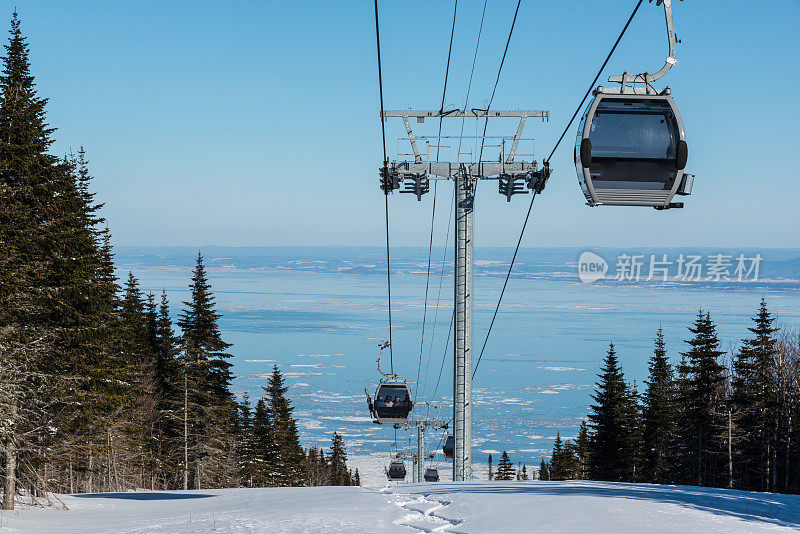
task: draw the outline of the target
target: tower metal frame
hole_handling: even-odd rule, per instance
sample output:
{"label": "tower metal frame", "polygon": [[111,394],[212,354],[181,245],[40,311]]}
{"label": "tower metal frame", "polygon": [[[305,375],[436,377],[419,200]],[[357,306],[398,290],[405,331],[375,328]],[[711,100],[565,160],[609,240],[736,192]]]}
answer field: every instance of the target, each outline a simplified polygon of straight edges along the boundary
{"label": "tower metal frame", "polygon": [[[452,180],[454,184],[455,219],[454,306],[455,313],[453,342],[454,360],[453,383],[453,432],[455,443],[453,467],[453,481],[463,481],[472,479],[472,359],[473,331],[474,215],[476,186],[479,180],[497,180],[499,191],[510,200],[513,195],[527,193],[529,189],[541,193],[551,172],[547,163],[541,169],[536,161],[515,160],[527,117],[534,117],[549,122],[549,110],[505,110],[459,109],[445,112],[434,110],[387,110],[381,113],[381,120],[396,117],[402,118],[412,150],[413,160],[393,161],[381,170],[381,187],[387,194],[406,185],[404,192],[414,193],[419,201],[427,191],[430,180]],[[419,149],[418,140],[437,139],[438,144],[447,136],[421,137],[413,134],[410,118],[421,124],[426,118],[520,118],[514,136],[481,136],[459,137],[479,140],[483,143],[487,139],[501,139],[501,154],[495,161],[475,161],[471,163],[431,160],[429,151],[423,156]],[[504,154],[506,141],[511,142],[508,154]],[[418,437],[420,444],[424,439],[424,427]]]}

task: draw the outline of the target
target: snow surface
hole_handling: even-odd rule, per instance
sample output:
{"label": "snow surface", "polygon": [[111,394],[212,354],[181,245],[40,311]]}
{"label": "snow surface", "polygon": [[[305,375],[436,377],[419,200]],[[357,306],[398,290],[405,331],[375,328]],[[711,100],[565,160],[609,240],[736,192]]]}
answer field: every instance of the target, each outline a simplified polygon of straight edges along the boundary
{"label": "snow surface", "polygon": [[536,533],[722,533],[800,532],[800,495],[783,495],[681,486],[664,486],[573,481],[563,482],[535,482],[484,482],[386,485],[378,487],[267,488],[160,492],[147,491],[62,496],[70,510],[33,509],[7,512],[0,517],[0,532],[61,533],[192,533],[215,532],[248,533],[387,533],[391,532]]}

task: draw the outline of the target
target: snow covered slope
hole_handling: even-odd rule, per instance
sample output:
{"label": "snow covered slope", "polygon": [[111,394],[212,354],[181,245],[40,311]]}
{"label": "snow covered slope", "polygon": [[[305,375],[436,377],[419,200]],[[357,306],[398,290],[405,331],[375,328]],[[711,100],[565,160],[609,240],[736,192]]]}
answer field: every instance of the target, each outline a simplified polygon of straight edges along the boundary
{"label": "snow covered slope", "polygon": [[800,497],[681,486],[577,482],[485,482],[422,484],[356,488],[273,488],[75,495],[63,497],[70,511],[31,509],[0,515],[0,532],[61,533],[197,533],[208,532],[255,533],[290,532],[361,533],[386,533],[391,532],[536,533],[723,533],[800,532]]}

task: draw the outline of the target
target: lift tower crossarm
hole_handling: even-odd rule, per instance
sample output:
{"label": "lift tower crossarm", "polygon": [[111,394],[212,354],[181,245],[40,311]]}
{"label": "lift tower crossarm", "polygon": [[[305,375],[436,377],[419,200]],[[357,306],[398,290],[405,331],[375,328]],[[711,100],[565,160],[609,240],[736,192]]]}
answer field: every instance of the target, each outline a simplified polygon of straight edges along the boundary
{"label": "lift tower crossarm", "polygon": [[549,110],[493,110],[477,109],[461,110],[457,109],[448,111],[430,110],[385,110],[381,116],[385,118],[392,117],[397,117],[416,118],[419,122],[423,122],[425,118],[459,118],[463,117],[472,118],[495,117],[528,118],[526,117],[540,117],[544,120],[549,120]]}

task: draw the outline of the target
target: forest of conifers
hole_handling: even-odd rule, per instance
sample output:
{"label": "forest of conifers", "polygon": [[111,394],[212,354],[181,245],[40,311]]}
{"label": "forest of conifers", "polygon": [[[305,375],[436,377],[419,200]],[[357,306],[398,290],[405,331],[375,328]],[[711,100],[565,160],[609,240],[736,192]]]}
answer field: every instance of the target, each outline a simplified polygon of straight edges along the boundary
{"label": "forest of conifers", "polygon": [[282,375],[276,366],[262,395],[252,408],[247,397],[239,402],[232,393],[229,346],[220,335],[214,295],[200,254],[190,282],[191,298],[182,304],[174,326],[166,294],[143,293],[135,276],[130,272],[121,288],[116,276],[110,233],[91,188],[89,165],[84,149],[60,157],[49,153],[55,131],[45,120],[46,99],[38,95],[29,62],[29,49],[15,12],[0,72],[0,445],[3,509],[13,509],[17,494],[34,498],[60,492],[120,491],[138,487],[160,489],[282,485],[358,484],[358,475],[348,471],[343,439],[334,433],[331,450],[302,450]]}
{"label": "forest of conifers", "polygon": [[800,494],[800,331],[779,327],[763,299],[749,330],[737,349],[722,351],[715,324],[708,312],[700,312],[690,329],[691,336],[677,362],[670,362],[661,329],[656,334],[654,350],[649,362],[649,375],[642,392],[626,381],[613,344],[609,347],[595,391],[587,422],[582,424],[574,441],[564,443],[559,434],[556,438],[550,462],[542,460],[540,477],[552,480],[581,479],[698,485]]}

